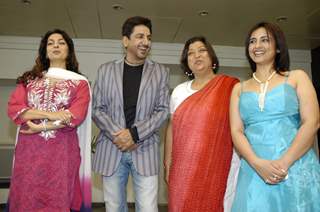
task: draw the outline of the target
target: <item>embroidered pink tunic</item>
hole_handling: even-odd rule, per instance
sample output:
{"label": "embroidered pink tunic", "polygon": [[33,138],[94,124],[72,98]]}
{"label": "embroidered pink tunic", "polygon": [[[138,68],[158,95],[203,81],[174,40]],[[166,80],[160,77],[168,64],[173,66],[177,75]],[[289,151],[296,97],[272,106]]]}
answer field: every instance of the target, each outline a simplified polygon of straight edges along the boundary
{"label": "embroidered pink tunic", "polygon": [[[10,212],[38,212],[42,211],[51,212],[63,212],[72,210],[80,210],[82,198],[81,197],[79,175],[79,168],[81,160],[76,128],[85,118],[90,99],[89,88],[87,82],[80,80],[61,80],[53,85],[48,78],[43,78],[31,81],[25,88],[23,85],[18,85],[11,95],[8,104],[8,115],[17,125],[21,125],[21,128],[25,127],[25,120],[21,119],[19,115],[27,109],[35,109],[54,112],[61,110],[68,110],[73,114],[73,118],[69,126],[61,129],[48,131],[30,135],[19,133],[15,151],[14,165],[9,196],[9,204]],[[45,120],[35,120],[37,124]]]}

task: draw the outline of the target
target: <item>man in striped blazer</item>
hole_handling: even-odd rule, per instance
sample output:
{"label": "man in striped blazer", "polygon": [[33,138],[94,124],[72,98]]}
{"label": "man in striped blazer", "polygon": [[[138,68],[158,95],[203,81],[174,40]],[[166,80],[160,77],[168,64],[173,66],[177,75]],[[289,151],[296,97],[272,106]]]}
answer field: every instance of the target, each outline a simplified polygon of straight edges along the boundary
{"label": "man in striped blazer", "polygon": [[125,58],[100,65],[93,93],[93,119],[100,131],[97,141],[96,151],[93,157],[93,170],[102,175],[105,206],[108,212],[127,212],[126,195],[126,187],[129,173],[132,177],[135,194],[136,212],[151,212],[158,211],[157,204],[159,161],[159,136],[158,131],[162,124],[168,117],[169,99],[168,70],[162,65],[147,59],[151,46],[152,25],[150,20],[143,17],[136,16],[127,19],[122,28],[122,43],[126,50]]}

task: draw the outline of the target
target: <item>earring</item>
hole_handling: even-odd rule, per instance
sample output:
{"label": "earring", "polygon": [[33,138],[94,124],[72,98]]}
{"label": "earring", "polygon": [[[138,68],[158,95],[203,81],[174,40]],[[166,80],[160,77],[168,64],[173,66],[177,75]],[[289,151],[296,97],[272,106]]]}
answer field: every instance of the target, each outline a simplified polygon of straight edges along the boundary
{"label": "earring", "polygon": [[279,48],[278,50],[277,48],[276,53],[278,53],[279,55],[280,52]]}
{"label": "earring", "polygon": [[217,69],[216,68],[216,64],[214,63],[212,67],[213,70]]}
{"label": "earring", "polygon": [[184,73],[189,77],[193,76],[193,75],[192,71],[191,73],[187,71]]}

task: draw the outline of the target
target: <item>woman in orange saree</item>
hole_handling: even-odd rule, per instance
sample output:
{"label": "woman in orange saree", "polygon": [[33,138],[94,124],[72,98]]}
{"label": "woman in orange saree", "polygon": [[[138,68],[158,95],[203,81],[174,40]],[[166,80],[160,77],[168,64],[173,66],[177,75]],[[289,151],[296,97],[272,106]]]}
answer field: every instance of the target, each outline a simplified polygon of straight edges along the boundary
{"label": "woman in orange saree", "polygon": [[237,79],[215,73],[219,66],[218,60],[211,46],[204,37],[193,37],[186,42],[182,55],[181,62],[182,67],[191,80],[177,86],[174,90],[171,97],[171,117],[167,132],[165,148],[165,156],[166,178],[169,188],[169,212],[202,212],[223,211],[223,204],[232,155],[232,143],[229,122],[229,105],[231,92],[233,87],[238,81]]}

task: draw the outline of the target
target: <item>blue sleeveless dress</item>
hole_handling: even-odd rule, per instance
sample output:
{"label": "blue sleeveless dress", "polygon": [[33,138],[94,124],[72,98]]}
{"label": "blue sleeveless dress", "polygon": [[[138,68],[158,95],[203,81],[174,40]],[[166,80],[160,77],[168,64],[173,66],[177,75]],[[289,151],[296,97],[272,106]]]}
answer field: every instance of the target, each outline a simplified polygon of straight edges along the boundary
{"label": "blue sleeveless dress", "polygon": [[[232,210],[234,212],[320,212],[320,168],[319,161],[314,150],[310,149],[303,157],[298,160],[289,168],[288,175],[288,179],[276,185],[272,185],[266,184],[263,180],[245,160],[241,159],[237,188]],[[295,137],[300,126],[299,103],[296,91],[293,87],[285,82],[275,87],[266,94],[264,111],[260,111],[258,104],[258,94],[254,92],[242,92],[240,97],[239,104],[240,114],[244,124],[245,134],[255,153],[260,157],[269,160],[274,160],[280,158],[287,150]]]}

